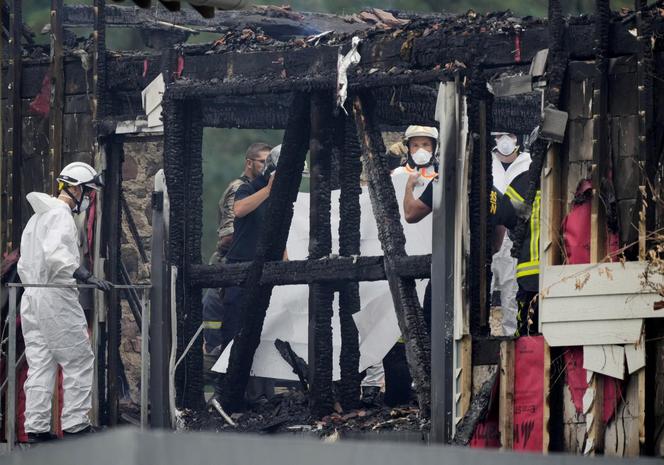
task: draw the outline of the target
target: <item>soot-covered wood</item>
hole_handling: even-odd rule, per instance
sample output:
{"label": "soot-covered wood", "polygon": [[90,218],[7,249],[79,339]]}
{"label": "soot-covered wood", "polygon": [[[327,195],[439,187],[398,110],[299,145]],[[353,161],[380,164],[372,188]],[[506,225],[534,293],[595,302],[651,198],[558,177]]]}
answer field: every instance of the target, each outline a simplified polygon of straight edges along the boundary
{"label": "soot-covered wood", "polygon": [[385,152],[382,136],[373,113],[373,103],[370,96],[354,96],[353,109],[357,130],[362,146],[364,167],[369,179],[369,188],[371,201],[378,228],[378,233],[385,257],[385,270],[388,280],[399,325],[406,342],[406,355],[411,375],[414,382],[421,414],[427,418],[430,411],[430,336],[427,329],[422,309],[416,292],[414,280],[399,277],[396,271],[394,259],[405,255],[405,237],[400,220],[400,214],[394,188],[391,182],[386,159],[382,156]]}
{"label": "soot-covered wood", "polygon": [[[317,93],[312,96],[311,103],[310,168],[310,210],[309,259],[314,260],[330,255],[332,251],[332,240],[330,219],[331,203],[331,170],[332,148],[334,144],[334,136],[333,97],[332,93]],[[332,386],[333,359],[332,342],[332,325],[334,290],[329,284],[316,283],[309,285],[309,336],[310,408],[313,415],[320,418],[332,412],[334,404],[334,398]]]}
{"label": "soot-covered wood", "polygon": [[294,98],[288,124],[283,141],[279,166],[268,202],[267,209],[255,257],[250,266],[245,286],[246,290],[245,298],[241,306],[242,317],[240,330],[236,337],[231,351],[228,369],[222,387],[221,401],[224,407],[231,411],[236,411],[242,408],[243,398],[256,349],[259,343],[263,325],[273,286],[260,284],[263,266],[266,261],[277,261],[281,259],[285,248],[293,214],[293,205],[297,197],[309,141],[310,124],[309,109],[309,97],[305,94],[297,94]]}
{"label": "soot-covered wood", "polygon": [[[339,152],[340,204],[341,217],[339,227],[339,256],[344,257],[360,255],[360,225],[361,213],[359,197],[361,193],[360,178],[362,168],[361,159],[361,150],[353,121],[349,117],[343,122],[338,122],[335,128],[337,134],[335,148]],[[341,377],[338,390],[341,404],[345,411],[358,406],[359,400],[361,377],[358,371],[360,356],[358,331],[352,316],[359,311],[361,306],[358,282],[348,282],[339,287],[339,313],[341,338],[340,371]]]}

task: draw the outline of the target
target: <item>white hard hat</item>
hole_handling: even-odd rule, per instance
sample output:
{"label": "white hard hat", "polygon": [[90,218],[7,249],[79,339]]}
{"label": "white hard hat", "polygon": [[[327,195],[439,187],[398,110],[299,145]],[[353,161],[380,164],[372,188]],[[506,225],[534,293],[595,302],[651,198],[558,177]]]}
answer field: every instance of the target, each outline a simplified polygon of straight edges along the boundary
{"label": "white hard hat", "polygon": [[428,137],[434,139],[437,143],[439,135],[438,130],[434,127],[411,125],[407,129],[404,135],[404,141],[406,144],[410,138],[417,137]]}
{"label": "white hard hat", "polygon": [[73,162],[63,168],[60,174],[57,178],[57,181],[73,186],[77,186],[82,185],[97,190],[103,185],[100,175],[89,165],[83,162]]}

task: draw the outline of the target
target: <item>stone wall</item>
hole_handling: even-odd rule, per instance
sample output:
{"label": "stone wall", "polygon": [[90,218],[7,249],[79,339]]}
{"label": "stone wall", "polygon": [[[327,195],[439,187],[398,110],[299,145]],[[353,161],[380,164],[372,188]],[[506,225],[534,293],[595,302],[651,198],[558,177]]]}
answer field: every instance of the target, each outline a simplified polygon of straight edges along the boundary
{"label": "stone wall", "polygon": [[[149,136],[136,136],[127,139],[124,144],[123,183],[123,191],[128,207],[149,261],[152,229],[151,224],[152,216],[151,199],[154,183],[154,175],[163,166],[163,141],[161,137]],[[140,332],[126,299],[122,299],[122,341],[120,351],[129,383],[131,400],[138,403],[140,396],[140,356],[141,338]],[[126,267],[132,283],[144,283],[150,280],[150,263],[144,263],[130,229],[126,212],[123,210],[121,258]]]}

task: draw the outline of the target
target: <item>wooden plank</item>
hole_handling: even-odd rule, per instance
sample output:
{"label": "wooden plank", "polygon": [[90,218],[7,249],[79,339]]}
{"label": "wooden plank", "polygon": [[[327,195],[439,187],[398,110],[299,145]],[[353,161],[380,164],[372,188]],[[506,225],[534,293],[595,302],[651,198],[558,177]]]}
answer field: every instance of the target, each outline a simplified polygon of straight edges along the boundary
{"label": "wooden plank", "polygon": [[[542,270],[542,289],[543,299],[557,297],[600,295],[649,293],[650,289],[643,286],[642,279],[647,263],[638,261],[636,262],[625,262],[603,263],[595,265],[589,264],[553,266],[545,266]],[[655,283],[664,283],[664,277],[650,275],[649,278]]]}
{"label": "wooden plank", "polygon": [[551,413],[550,402],[551,380],[551,355],[549,346],[544,340],[543,345],[543,359],[544,363],[543,384],[544,401],[543,408],[543,433],[542,454],[548,454],[550,442],[549,420]]}
{"label": "wooden plank", "polygon": [[625,365],[625,351],[623,346],[619,345],[597,345],[595,346],[584,346],[584,351],[583,356],[584,364],[583,365],[584,369],[619,379],[624,379]]}
{"label": "wooden plank", "polygon": [[514,394],[515,347],[514,341],[501,341],[500,373],[499,419],[499,429],[501,441],[501,449],[512,449],[513,445]]}
{"label": "wooden plank", "polygon": [[625,294],[600,296],[548,298],[543,299],[540,308],[541,322],[590,321],[625,319],[634,319],[664,317],[664,313],[660,310],[654,310],[653,304],[662,299],[658,294],[652,293],[650,294]]}
{"label": "wooden plank", "polygon": [[456,426],[467,412],[469,408],[471,400],[472,384],[472,338],[468,335],[464,335],[461,340],[455,342],[456,359],[455,360],[455,391],[454,396],[455,402],[454,425]]}
{"label": "wooden plank", "polygon": [[568,322],[544,323],[542,326],[542,332],[548,344],[552,347],[587,345],[624,344],[635,343],[639,340],[643,324],[643,320],[637,319],[631,320],[623,320]]}

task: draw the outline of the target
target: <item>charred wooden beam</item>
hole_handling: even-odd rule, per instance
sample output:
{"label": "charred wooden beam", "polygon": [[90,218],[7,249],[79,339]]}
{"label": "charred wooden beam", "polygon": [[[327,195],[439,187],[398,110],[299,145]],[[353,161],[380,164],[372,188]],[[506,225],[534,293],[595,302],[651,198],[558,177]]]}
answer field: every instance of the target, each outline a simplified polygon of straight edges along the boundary
{"label": "charred wooden beam", "polygon": [[249,268],[247,279],[246,294],[241,308],[242,316],[241,328],[234,341],[230,356],[228,369],[222,385],[221,401],[225,409],[236,411],[242,407],[243,399],[256,348],[260,341],[260,337],[273,286],[260,283],[265,262],[282,260],[293,215],[293,205],[297,197],[309,141],[310,124],[309,97],[305,94],[297,94],[294,99],[287,128],[283,140],[279,165],[268,202],[268,206],[255,257]]}
{"label": "charred wooden beam", "polygon": [[[175,102],[166,97],[163,102],[164,128],[164,167],[169,190],[170,209],[169,238],[170,246],[169,265],[177,267],[176,303],[179,310],[177,314],[177,352],[181,355],[202,322],[201,290],[191,284],[188,271],[193,266],[201,264],[200,246],[202,226],[202,129],[200,107],[189,102]],[[201,408],[204,404],[203,389],[202,342],[198,339],[180,365],[176,373],[176,400],[180,406],[188,408]]]}
{"label": "charred wooden beam", "polygon": [[[285,94],[267,94],[238,96],[230,95],[202,101],[204,126],[227,128],[275,129],[285,129],[292,97],[291,93]],[[395,128],[399,130],[410,124],[417,124],[435,126],[434,116],[437,93],[433,85],[404,85],[400,86],[383,87],[376,89],[377,108],[376,112],[381,128]],[[514,104],[509,107],[512,111],[509,118],[509,122],[526,120],[532,112],[523,111],[528,108],[515,98]],[[136,97],[134,107],[140,109],[140,99]],[[129,96],[124,96],[119,103],[126,104]],[[537,97],[537,113],[539,116],[539,97]],[[529,133],[532,128],[526,130],[517,133]]]}
{"label": "charred wooden beam", "polygon": [[8,232],[6,237],[8,242],[8,251],[19,245],[22,229],[22,214],[21,210],[22,196],[21,176],[22,162],[22,117],[20,92],[22,79],[22,49],[21,45],[22,21],[22,8],[20,0],[13,0],[11,5],[10,20],[9,61],[9,69],[8,98],[9,104],[7,109],[10,116],[8,129],[10,145],[7,151],[8,184],[7,189],[10,197],[8,202],[11,206],[7,213],[8,223]]}
{"label": "charred wooden beam", "polygon": [[[124,156],[122,143],[121,139],[113,138],[107,142],[107,156],[106,183],[104,201],[105,220],[103,226],[103,234],[106,242],[102,246],[106,256],[106,275],[113,282],[121,282],[120,259],[120,249],[121,239],[120,228],[121,220],[120,195],[122,188],[122,164]],[[107,407],[105,414],[109,425],[117,425],[119,418],[119,392],[122,385],[122,363],[120,359],[119,349],[121,337],[121,317],[120,294],[118,290],[114,288],[110,291],[107,303],[107,328],[108,332],[107,347],[108,366]]]}
{"label": "charred wooden beam", "polygon": [[385,151],[380,130],[377,125],[373,110],[373,102],[370,98],[355,96],[353,103],[353,111],[363,151],[363,163],[369,179],[369,189],[372,206],[377,223],[379,237],[385,256],[385,272],[388,280],[399,325],[406,342],[406,354],[411,375],[414,383],[422,416],[428,417],[430,409],[430,338],[413,280],[399,277],[395,265],[395,258],[405,256],[405,236],[401,225],[398,204],[384,155]]}
{"label": "charred wooden beam", "polygon": [[[361,190],[360,177],[362,168],[361,157],[361,149],[354,124],[350,118],[343,123],[336,126],[337,134],[335,148],[339,152],[340,206],[341,215],[339,227],[339,256],[344,257],[358,256],[360,252],[360,222],[361,218],[360,199]],[[354,314],[360,311],[361,305],[358,282],[348,282],[339,287],[339,309],[341,340],[339,395],[343,410],[348,410],[358,407],[359,401],[361,378],[359,371],[360,352],[359,347],[359,334],[353,318]],[[430,270],[430,264],[425,270]]]}
{"label": "charred wooden beam", "polygon": [[[310,110],[311,128],[309,149],[310,157],[310,200],[309,259],[316,260],[330,255],[332,251],[331,218],[331,152],[334,145],[334,134],[330,129],[334,127],[333,108],[333,93],[313,93],[311,100]],[[332,412],[335,402],[332,386],[333,359],[332,340],[332,325],[334,288],[328,284],[314,283],[309,286],[309,331],[308,335],[310,394],[309,402],[312,415],[320,418]]]}
{"label": "charred wooden beam", "polygon": [[[312,69],[313,74],[301,77],[297,76],[285,79],[276,77],[260,77],[245,79],[234,78],[223,82],[213,79],[209,81],[179,81],[174,83],[171,88],[172,97],[176,99],[199,98],[203,99],[226,95],[250,95],[304,91],[310,92],[335,90],[336,86],[336,72],[321,74]],[[451,74],[445,70],[435,69],[426,71],[414,71],[410,73],[394,75],[386,72],[377,72],[367,75],[349,75],[349,90],[358,90],[385,87],[425,84],[441,80]]]}
{"label": "charred wooden beam", "polygon": [[451,445],[463,446],[467,446],[472,438],[474,434],[476,426],[485,416],[490,404],[491,397],[498,375],[498,370],[495,370],[480,388],[473,398],[469,409],[457,426],[456,433]]}
{"label": "charred wooden beam", "polygon": [[51,44],[52,48],[50,68],[51,91],[49,115],[49,134],[50,178],[51,190],[54,196],[57,192],[57,183],[56,178],[61,171],[62,163],[63,124],[64,106],[65,80],[63,57],[63,38],[62,15],[63,0],[51,0]]}
{"label": "charred wooden beam", "polygon": [[[259,283],[266,286],[321,283],[341,286],[345,283],[387,280],[385,258],[381,256],[355,257],[346,256],[335,258],[325,258],[318,260],[273,261],[264,263]],[[245,263],[218,265],[191,265],[189,272],[190,285],[200,288],[211,288],[243,286],[249,282],[251,264]],[[421,279],[430,277],[431,255],[394,257],[393,262],[395,275],[404,279]]]}
{"label": "charred wooden beam", "polygon": [[[333,30],[339,33],[350,33],[367,29],[372,25],[361,22],[350,22],[339,16],[321,13],[294,12],[288,16],[284,17],[268,7],[254,8],[247,10],[218,12],[213,18],[205,18],[189,9],[171,12],[163,8],[145,9],[113,5],[108,5],[105,12],[108,25],[112,27],[125,27],[151,29],[172,30],[180,26],[186,26],[200,32],[223,32],[229,29],[241,29],[247,27],[259,27],[270,37],[285,40],[292,38],[317,34],[324,31]],[[92,23],[93,12],[91,7],[82,5],[66,5],[64,11],[64,22],[67,27],[89,27]]]}
{"label": "charred wooden beam", "polygon": [[92,24],[94,29],[93,34],[94,43],[93,66],[93,83],[92,116],[94,122],[106,116],[108,108],[108,103],[106,97],[106,78],[107,74],[106,65],[106,41],[105,0],[94,0]]}

